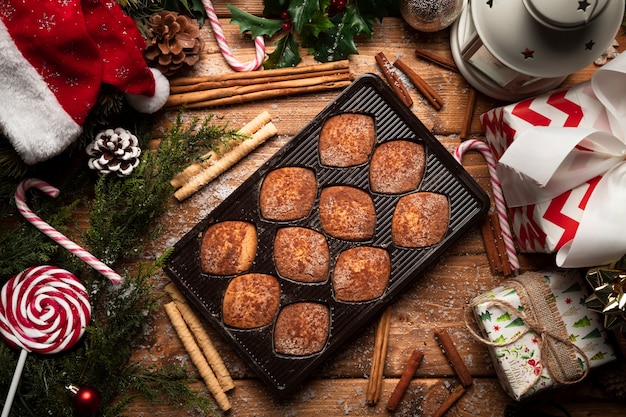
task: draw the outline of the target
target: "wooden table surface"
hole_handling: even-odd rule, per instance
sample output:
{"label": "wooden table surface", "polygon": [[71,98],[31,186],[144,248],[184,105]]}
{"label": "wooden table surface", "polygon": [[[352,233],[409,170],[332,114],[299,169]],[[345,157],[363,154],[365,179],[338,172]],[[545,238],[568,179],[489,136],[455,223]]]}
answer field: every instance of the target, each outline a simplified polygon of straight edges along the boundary
{"label": "wooden table surface", "polygon": [[[242,416],[342,416],[391,415],[386,409],[386,404],[412,351],[417,348],[423,351],[424,358],[394,415],[401,416],[431,415],[457,380],[434,335],[436,329],[447,329],[476,381],[448,413],[449,417],[470,416],[503,417],[506,404],[515,404],[501,388],[486,348],[471,337],[465,327],[464,308],[470,299],[502,283],[506,278],[491,274],[478,225],[471,230],[420,276],[391,305],[391,327],[380,402],[373,406],[366,404],[366,393],[374,344],[375,320],[360,330],[351,342],[342,347],[311,375],[308,381],[292,395],[285,398],[276,397],[222,338],[206,322],[206,327],[235,381],[236,388],[227,394],[233,408],[225,415]],[[149,247],[144,256],[153,258],[168,249],[222,201],[335,98],[339,91],[273,99],[206,110],[186,111],[185,116],[212,114],[238,128],[264,110],[268,110],[279,133],[226,173],[184,202],[172,201],[171,207],[162,220],[165,233]],[[356,39],[359,54],[350,58],[351,72],[355,75],[371,72],[381,74],[373,56],[382,50],[391,61],[400,58],[435,88],[445,101],[443,109],[437,111],[407,82],[414,103],[411,109],[451,153],[459,143],[463,116],[470,87],[459,74],[416,58],[414,51],[419,48],[450,58],[448,30],[435,33],[418,33],[398,17],[388,17],[376,25],[373,37]],[[135,360],[158,366],[170,363],[187,365],[192,376],[199,378],[193,388],[206,389],[172,327],[166,313],[162,310],[150,320],[145,336],[136,351]],[[536,397],[555,401],[566,405],[572,416],[625,416],[624,404],[607,396],[593,374],[588,380],[565,389],[554,390]],[[240,34],[238,26],[231,24],[225,1],[214,1],[227,39],[237,57],[244,62],[253,58],[254,51],[252,42]],[[231,72],[220,52],[211,30],[204,27],[205,53],[194,71],[199,75]],[[127,416],[198,416],[200,411],[137,401],[130,406]],[[470,152],[464,158],[464,167],[489,191],[489,177],[484,161],[478,153]],[[479,94],[471,127],[471,137],[482,138],[478,115],[501,103]],[[550,267],[554,259],[548,255],[521,255],[522,271]],[[263,6],[262,1],[230,1],[249,12],[260,16]],[[566,85],[588,80],[596,67],[592,65],[567,78]],[[172,122],[174,111],[159,116],[155,139]],[[170,281],[164,272],[154,278],[159,292]],[[303,50],[304,64],[314,62]],[[275,39],[269,39],[267,49],[272,52]]]}

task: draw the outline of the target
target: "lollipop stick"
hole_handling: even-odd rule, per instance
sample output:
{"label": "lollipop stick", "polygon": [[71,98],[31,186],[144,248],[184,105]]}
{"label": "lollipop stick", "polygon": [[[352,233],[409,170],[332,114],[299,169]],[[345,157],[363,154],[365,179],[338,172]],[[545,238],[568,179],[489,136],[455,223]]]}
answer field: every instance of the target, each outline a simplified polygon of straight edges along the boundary
{"label": "lollipop stick", "polygon": [[12,404],[21,376],[25,363],[28,353],[27,349],[22,349],[20,353],[16,367],[10,387],[7,396],[2,412],[1,417],[8,417]]}

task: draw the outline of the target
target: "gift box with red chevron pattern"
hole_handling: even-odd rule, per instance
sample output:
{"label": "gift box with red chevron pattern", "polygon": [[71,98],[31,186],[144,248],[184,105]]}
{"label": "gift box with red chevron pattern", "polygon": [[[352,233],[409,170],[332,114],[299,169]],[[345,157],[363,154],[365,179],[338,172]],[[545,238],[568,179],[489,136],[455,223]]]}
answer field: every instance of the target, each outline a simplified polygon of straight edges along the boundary
{"label": "gift box with red chevron pattern", "polygon": [[497,170],[509,212],[511,224],[520,250],[524,252],[556,253],[557,265],[561,267],[587,267],[607,264],[620,258],[626,251],[626,218],[621,210],[626,204],[626,167],[624,163],[626,128],[626,55],[622,55],[598,70],[590,81],[491,110],[480,116],[487,143],[498,162]]}

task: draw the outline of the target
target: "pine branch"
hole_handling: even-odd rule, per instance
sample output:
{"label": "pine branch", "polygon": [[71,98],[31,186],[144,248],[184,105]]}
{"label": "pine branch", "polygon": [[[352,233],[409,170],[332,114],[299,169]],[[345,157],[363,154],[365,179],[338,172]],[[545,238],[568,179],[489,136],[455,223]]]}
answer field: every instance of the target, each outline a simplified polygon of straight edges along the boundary
{"label": "pine branch", "polygon": [[[141,396],[154,400],[161,398],[176,404],[183,404],[213,413],[212,402],[204,393],[190,390],[188,377],[178,371],[153,369],[131,362],[133,342],[143,336],[147,320],[159,304],[149,278],[162,268],[163,259],[140,264],[134,273],[124,272],[124,285],[112,290],[107,280],[67,251],[62,249],[32,226],[25,223],[0,233],[0,274],[11,275],[32,266],[47,262],[73,272],[87,287],[92,303],[92,320],[81,340],[70,351],[48,356],[32,354],[28,357],[10,415],[23,417],[47,415],[70,417],[74,415],[69,395],[65,387],[69,384],[94,386],[101,393],[102,405],[97,416],[115,417],[121,415],[134,398]],[[90,227],[84,234],[87,249],[97,257],[110,264],[126,259],[148,238],[157,235],[154,225],[166,209],[173,190],[169,182],[172,176],[211,147],[241,137],[225,125],[213,125],[210,116],[202,121],[195,119],[188,125],[183,125],[181,111],[174,125],[164,137],[158,150],[145,152],[143,160],[131,177],[123,178],[100,176],[94,184],[81,175],[62,187],[63,200],[49,199],[34,191],[29,197],[32,208],[58,230],[79,233],[80,225],[72,224],[72,213],[77,205],[91,198]],[[5,397],[20,352],[0,343],[0,397]],[[63,201],[74,201],[61,207]]]}

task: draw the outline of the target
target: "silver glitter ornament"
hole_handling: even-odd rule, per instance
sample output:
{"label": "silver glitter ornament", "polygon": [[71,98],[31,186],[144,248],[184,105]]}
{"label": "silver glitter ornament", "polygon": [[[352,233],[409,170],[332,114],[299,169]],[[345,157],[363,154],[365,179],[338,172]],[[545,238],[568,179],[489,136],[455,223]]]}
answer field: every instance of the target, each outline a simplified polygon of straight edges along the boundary
{"label": "silver glitter ornament", "polygon": [[463,8],[465,1],[461,0],[400,0],[400,11],[402,16],[407,23],[415,29],[425,32],[433,32],[441,30],[451,25],[459,16]]}

